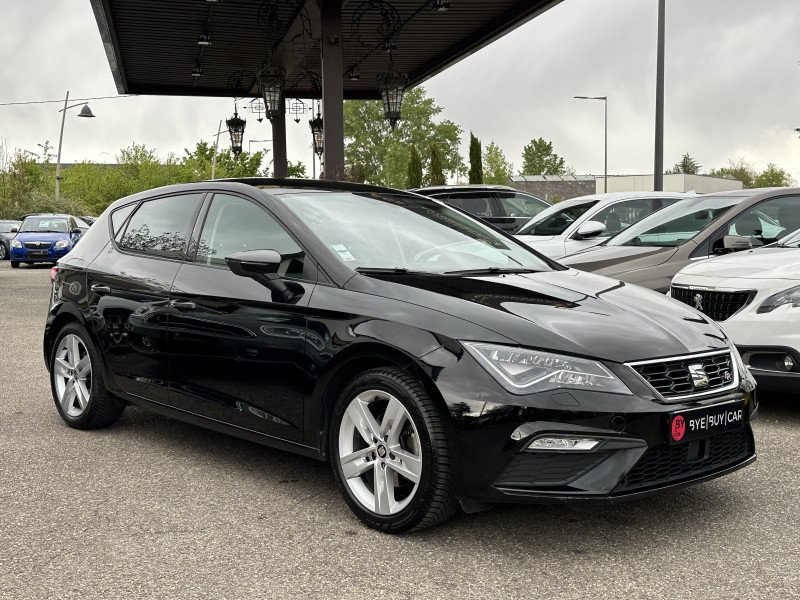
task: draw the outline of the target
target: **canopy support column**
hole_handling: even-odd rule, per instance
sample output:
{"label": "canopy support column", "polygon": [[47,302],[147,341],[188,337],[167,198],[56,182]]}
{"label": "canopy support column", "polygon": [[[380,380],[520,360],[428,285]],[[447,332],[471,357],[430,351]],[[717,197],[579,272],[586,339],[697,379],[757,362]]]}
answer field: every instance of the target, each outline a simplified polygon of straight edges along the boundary
{"label": "canopy support column", "polygon": [[343,70],[341,14],[342,0],[320,0],[322,29],[322,87],[324,135],[323,153],[324,178],[330,180],[341,180],[345,179],[344,160],[343,100]]}
{"label": "canopy support column", "polygon": [[286,121],[284,113],[282,113],[271,120],[272,128],[273,154],[273,163],[274,177],[279,178],[283,178],[287,177],[288,168],[287,163],[286,134]]}

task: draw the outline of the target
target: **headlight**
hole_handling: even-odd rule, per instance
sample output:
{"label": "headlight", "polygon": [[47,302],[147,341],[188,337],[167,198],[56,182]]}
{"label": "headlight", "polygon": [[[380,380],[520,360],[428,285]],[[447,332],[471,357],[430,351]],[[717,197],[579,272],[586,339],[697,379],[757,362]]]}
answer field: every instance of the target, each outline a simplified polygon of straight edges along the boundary
{"label": "headlight", "polygon": [[800,286],[794,287],[778,293],[766,299],[758,308],[756,312],[759,314],[768,313],[783,305],[790,304],[795,307],[800,306]]}
{"label": "headlight", "polygon": [[22,244],[20,241],[16,240],[12,240],[10,245],[11,245],[12,248],[22,248]]}
{"label": "headlight", "polygon": [[54,246],[54,250],[61,250],[69,246],[70,241],[65,239],[66,240],[61,240],[56,242]]}
{"label": "headlight", "polygon": [[599,362],[550,353],[499,345],[469,342],[462,342],[467,351],[481,363],[487,370],[505,389],[514,394],[525,394],[565,388],[570,389],[578,389],[627,394],[631,394],[630,390]]}

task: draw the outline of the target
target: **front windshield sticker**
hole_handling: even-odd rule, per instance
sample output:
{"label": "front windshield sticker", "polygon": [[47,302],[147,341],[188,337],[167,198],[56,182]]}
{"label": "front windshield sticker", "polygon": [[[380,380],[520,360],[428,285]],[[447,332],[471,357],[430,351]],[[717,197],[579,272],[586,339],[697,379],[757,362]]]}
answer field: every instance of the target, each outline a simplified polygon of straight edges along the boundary
{"label": "front windshield sticker", "polygon": [[49,227],[49,222],[47,221],[40,220],[38,226],[40,228],[45,228]]}
{"label": "front windshield sticker", "polygon": [[346,262],[354,261],[356,260],[349,251],[345,245],[341,244],[337,244],[332,246],[333,250],[337,252],[341,259]]}

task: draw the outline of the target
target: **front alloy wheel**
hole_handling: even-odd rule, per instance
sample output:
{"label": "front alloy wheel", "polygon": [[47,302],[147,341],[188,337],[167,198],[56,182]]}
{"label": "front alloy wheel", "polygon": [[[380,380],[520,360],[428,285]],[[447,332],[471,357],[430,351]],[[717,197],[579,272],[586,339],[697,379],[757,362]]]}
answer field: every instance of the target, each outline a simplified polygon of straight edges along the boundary
{"label": "front alloy wheel", "polygon": [[[384,516],[396,515],[409,505],[418,489],[422,468],[422,458],[419,443],[419,434],[409,412],[395,396],[382,390],[368,390],[355,397],[348,406],[341,422],[339,433],[339,459],[341,469],[350,490],[358,502],[367,509]],[[376,419],[375,414],[379,414],[380,423]]]}
{"label": "front alloy wheel", "polygon": [[446,436],[441,415],[419,380],[406,371],[395,368],[379,368],[362,373],[343,391],[336,406],[331,433],[330,452],[337,483],[349,507],[367,525],[385,532],[396,533],[430,527],[449,518],[458,506],[452,491],[451,448]]}

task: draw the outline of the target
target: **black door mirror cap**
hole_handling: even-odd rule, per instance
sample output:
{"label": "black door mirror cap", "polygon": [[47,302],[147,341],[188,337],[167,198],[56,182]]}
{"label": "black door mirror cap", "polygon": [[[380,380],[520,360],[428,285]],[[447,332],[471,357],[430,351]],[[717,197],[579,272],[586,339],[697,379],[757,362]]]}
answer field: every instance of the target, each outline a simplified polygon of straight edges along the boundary
{"label": "black door mirror cap", "polygon": [[77,228],[73,228],[70,232],[72,234],[80,235],[82,232],[82,230],[81,229],[76,227]]}
{"label": "black door mirror cap", "polygon": [[17,233],[19,230],[19,228],[17,227],[12,227],[10,231],[10,233]]}
{"label": "black door mirror cap", "polygon": [[225,258],[226,263],[232,272],[238,275],[250,277],[257,274],[263,275],[274,274],[276,275],[281,262],[281,256],[276,250],[251,250],[234,253]]}
{"label": "black door mirror cap", "polygon": [[227,265],[234,274],[251,278],[266,287],[274,293],[279,301],[290,302],[297,299],[303,293],[297,294],[290,289],[277,273],[282,259],[280,254],[274,250],[252,250],[235,253],[225,258]]}

